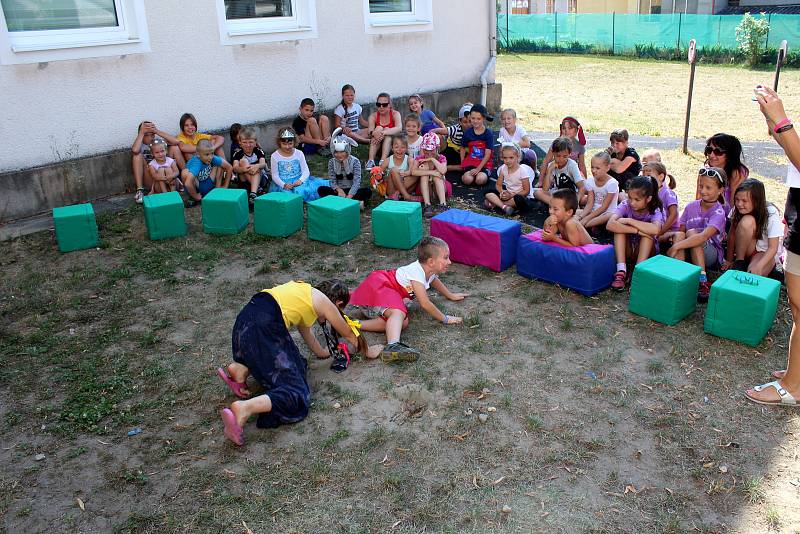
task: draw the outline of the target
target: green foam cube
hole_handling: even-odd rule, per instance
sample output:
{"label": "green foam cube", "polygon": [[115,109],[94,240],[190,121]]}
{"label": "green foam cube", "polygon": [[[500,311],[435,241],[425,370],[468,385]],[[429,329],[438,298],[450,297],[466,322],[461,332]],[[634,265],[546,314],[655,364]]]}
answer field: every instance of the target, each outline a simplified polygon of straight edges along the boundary
{"label": "green foam cube", "polygon": [[95,247],[99,245],[99,236],[94,211],[91,204],[87,203],[55,208],[53,210],[53,220],[58,245],[61,252],[67,252]]}
{"label": "green foam cube", "polygon": [[355,200],[335,195],[330,195],[308,203],[307,218],[307,228],[308,238],[332,244],[339,245],[356,237],[360,231],[360,203]]}
{"label": "green foam cube", "polygon": [[145,222],[149,238],[153,240],[160,240],[187,235],[187,227],[185,219],[185,212],[183,200],[177,191],[146,195],[143,202]]}
{"label": "green foam cube", "polygon": [[665,256],[658,255],[640,263],[635,267],[630,290],[629,311],[667,325],[674,325],[695,310],[699,282],[700,268],[692,264]]}
{"label": "green foam cube", "polygon": [[202,199],[202,215],[204,231],[210,234],[237,234],[246,228],[249,223],[249,211],[246,191],[242,189],[235,189],[215,188]]}
{"label": "green foam cube", "polygon": [[772,326],[776,314],[780,292],[780,283],[772,279],[748,273],[732,270],[728,270],[712,284],[704,324],[704,331],[713,335],[740,342],[756,347]]}
{"label": "green foam cube", "polygon": [[303,200],[301,196],[287,192],[272,192],[255,198],[254,207],[254,231],[258,234],[276,237],[287,237],[301,229],[303,224]]}
{"label": "green foam cube", "polygon": [[420,241],[423,235],[422,214],[420,202],[411,202],[387,200],[372,211],[372,231],[374,244],[382,247],[402,249],[411,249]]}

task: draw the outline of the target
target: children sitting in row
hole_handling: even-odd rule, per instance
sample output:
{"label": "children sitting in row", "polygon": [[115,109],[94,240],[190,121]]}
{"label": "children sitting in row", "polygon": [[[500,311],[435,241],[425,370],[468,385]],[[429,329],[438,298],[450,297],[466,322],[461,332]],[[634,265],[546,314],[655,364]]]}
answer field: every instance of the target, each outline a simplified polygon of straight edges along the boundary
{"label": "children sitting in row", "polygon": [[619,186],[617,180],[609,175],[611,156],[606,152],[599,152],[592,157],[590,163],[592,174],[586,181],[587,198],[586,206],[581,215],[579,222],[587,229],[591,228],[604,227],[615,212],[618,204]]}
{"label": "children sitting in row", "polygon": [[515,212],[526,213],[530,208],[529,194],[530,195],[532,169],[526,165],[521,165],[522,152],[519,146],[515,143],[504,142],[501,146],[501,157],[503,164],[498,170],[498,178],[494,186],[489,185],[484,190],[484,203],[487,208],[497,208],[509,216]]}
{"label": "children sitting in row", "polygon": [[[576,119],[568,116],[563,119],[560,124],[560,133],[559,137],[567,137],[570,141],[570,152],[569,156],[578,166],[580,172],[583,177],[587,176],[584,156],[585,152],[586,138],[582,127]],[[554,155],[551,148],[548,152],[542,162],[539,174],[544,175],[548,166],[553,159]]]}
{"label": "children sitting in row", "polygon": [[493,122],[493,117],[489,115],[487,109],[482,104],[476,104],[471,107],[469,116],[471,127],[463,132],[460,151],[461,168],[464,172],[461,179],[464,185],[474,184],[480,186],[486,184],[494,166],[492,155],[495,139],[493,132],[485,126],[485,121]]}
{"label": "children sitting in row", "polygon": [[446,201],[445,175],[447,171],[446,158],[438,152],[439,146],[439,138],[434,132],[429,132],[423,136],[421,147],[421,155],[414,159],[412,163],[411,175],[419,178],[421,194],[424,201],[423,216],[429,218],[433,216],[434,211],[431,204],[430,191],[430,183],[433,182],[435,191],[439,201],[436,210],[440,212],[448,209]]}
{"label": "children sitting in row", "polygon": [[420,130],[423,135],[437,128],[444,128],[445,124],[436,116],[434,112],[424,107],[424,100],[420,95],[415,93],[408,98],[408,103],[410,112],[418,117],[421,123],[421,127]]}
{"label": "children sitting in row", "polygon": [[254,128],[247,127],[240,130],[237,137],[239,147],[235,149],[231,158],[233,170],[239,183],[249,183],[249,201],[252,203],[258,195],[262,194],[269,181],[269,174],[266,161],[266,153],[258,146]]}
{"label": "children sitting in row", "polygon": [[585,200],[585,181],[575,161],[570,158],[571,142],[569,138],[561,137],[553,141],[550,150],[553,156],[545,168],[541,180],[541,187],[534,190],[534,198],[549,205],[553,190],[568,189],[576,191],[579,201]]}
{"label": "children sitting in row", "polygon": [[315,104],[312,98],[302,98],[297,117],[293,120],[292,127],[295,131],[298,137],[299,142],[298,147],[304,154],[309,155],[320,153],[322,155],[326,155],[326,149],[331,141],[331,137],[330,122],[327,116],[320,114],[318,119],[314,117]]}
{"label": "children sitting in row", "polygon": [[215,149],[211,141],[207,139],[200,139],[195,148],[194,156],[187,162],[180,175],[189,198],[188,206],[192,207],[198,204],[206,194],[216,187],[228,187],[227,179],[232,175],[232,166],[223,158],[214,154]]}
{"label": "children sitting in row", "polygon": [[359,159],[351,155],[352,146],[357,146],[357,142],[342,134],[342,128],[337,128],[333,133],[330,150],[333,154],[328,163],[328,174],[330,185],[322,185],[317,190],[320,197],[336,195],[357,200],[361,203],[361,208],[364,209],[364,202],[372,197],[372,190],[368,187],[361,187],[362,173],[361,163]]}
{"label": "children sitting in row", "polygon": [[536,166],[537,158],[535,151],[531,147],[531,142],[526,130],[521,126],[516,124],[517,117],[515,109],[508,108],[502,111],[500,117],[502,125],[499,134],[499,141],[502,143],[516,143],[521,149],[522,158],[520,163],[535,167]]}
{"label": "children sitting in row", "polygon": [[153,192],[153,178],[147,168],[153,159],[151,145],[156,141],[165,143],[170,157],[174,160],[179,157],[178,140],[161,130],[152,121],[144,121],[139,124],[131,150],[132,154],[132,169],[136,187],[135,202],[141,205],[144,196],[148,191]]}

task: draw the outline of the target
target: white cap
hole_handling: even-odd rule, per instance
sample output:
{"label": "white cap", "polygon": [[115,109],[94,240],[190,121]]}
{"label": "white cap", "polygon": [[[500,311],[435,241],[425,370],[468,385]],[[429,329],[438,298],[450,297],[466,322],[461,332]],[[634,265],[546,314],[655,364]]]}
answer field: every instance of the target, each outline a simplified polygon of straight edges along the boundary
{"label": "white cap", "polygon": [[470,112],[472,108],[473,104],[471,103],[466,103],[460,108],[459,113],[459,118]]}

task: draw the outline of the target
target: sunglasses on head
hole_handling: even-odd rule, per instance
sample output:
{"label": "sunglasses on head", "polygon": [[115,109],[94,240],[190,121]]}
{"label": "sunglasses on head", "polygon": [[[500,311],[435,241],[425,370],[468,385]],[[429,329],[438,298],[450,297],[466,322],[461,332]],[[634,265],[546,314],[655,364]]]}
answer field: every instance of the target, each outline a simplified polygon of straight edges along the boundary
{"label": "sunglasses on head", "polygon": [[713,153],[714,155],[719,156],[725,155],[726,153],[722,148],[716,147],[706,146],[705,150],[704,151],[705,156],[708,156]]}
{"label": "sunglasses on head", "polygon": [[703,167],[699,169],[698,174],[702,176],[712,177],[717,179],[721,182],[723,182],[722,177],[718,171],[712,168]]}
{"label": "sunglasses on head", "polygon": [[388,107],[389,105],[389,103],[387,102],[376,102],[376,106],[379,107]]}

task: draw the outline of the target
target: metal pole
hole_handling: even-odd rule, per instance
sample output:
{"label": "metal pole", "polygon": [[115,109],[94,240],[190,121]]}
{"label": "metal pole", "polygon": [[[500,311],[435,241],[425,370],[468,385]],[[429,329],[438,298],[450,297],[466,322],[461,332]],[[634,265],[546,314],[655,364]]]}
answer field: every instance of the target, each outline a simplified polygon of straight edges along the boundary
{"label": "metal pole", "polygon": [[679,54],[680,52],[680,40],[681,34],[682,16],[682,12],[679,12],[679,25],[677,37],[677,48]]}
{"label": "metal pole", "polygon": [[688,154],[687,148],[691,108],[693,92],[693,86],[695,74],[696,58],[696,43],[693,38],[689,43],[689,49],[688,56],[690,64],[690,75],[685,124],[682,150],[684,154]]}
{"label": "metal pole", "polygon": [[768,16],[768,25],[765,44],[765,49],[768,48],[769,37],[771,22],[771,13],[769,13]]}
{"label": "metal pole", "polygon": [[722,19],[722,15],[719,15],[718,18],[718,30],[717,45],[720,46],[721,28]]}
{"label": "metal pole", "polygon": [[506,47],[509,48],[510,39],[509,34],[509,18],[510,20],[511,11],[509,7],[510,0],[506,0]]}
{"label": "metal pole", "polygon": [[558,48],[558,37],[557,32],[558,28],[557,21],[557,10],[555,7],[555,0],[554,3],[554,18],[555,22],[554,27],[554,46],[556,51]]}
{"label": "metal pole", "polygon": [[612,12],[612,44],[611,55],[615,55],[615,12]]}

